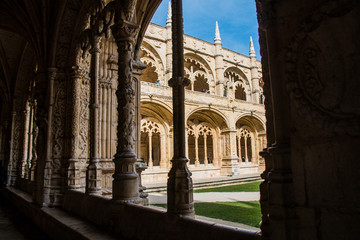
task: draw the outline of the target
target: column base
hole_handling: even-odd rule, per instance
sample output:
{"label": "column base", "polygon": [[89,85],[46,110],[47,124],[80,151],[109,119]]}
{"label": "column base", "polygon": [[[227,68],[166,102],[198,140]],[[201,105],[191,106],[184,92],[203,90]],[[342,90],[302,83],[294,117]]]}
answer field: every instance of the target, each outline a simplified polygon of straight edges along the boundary
{"label": "column base", "polygon": [[168,176],[169,177],[167,185],[168,200],[167,198],[168,206],[168,213],[183,216],[189,216],[193,217],[195,216],[193,196],[193,185],[191,175],[192,175],[187,166],[188,158],[181,158],[172,159],[173,166],[170,171]]}
{"label": "column base", "polygon": [[240,168],[239,166],[238,159],[234,157],[227,157],[229,158],[224,158],[222,159],[221,174],[223,176],[239,176],[240,174]]}
{"label": "column base", "polygon": [[115,172],[113,175],[114,180],[113,181],[113,191],[112,189],[113,196],[113,200],[121,202],[132,203],[140,203],[141,199],[139,196],[139,183],[138,181],[139,177],[136,171],[136,155],[132,153],[127,153],[129,154],[124,154],[119,156],[115,156],[114,162],[115,164]]}
{"label": "column base", "polygon": [[92,195],[101,195],[101,167],[99,163],[97,162],[95,163],[91,163],[88,167],[86,174],[86,185],[87,183],[86,189],[86,193]]}

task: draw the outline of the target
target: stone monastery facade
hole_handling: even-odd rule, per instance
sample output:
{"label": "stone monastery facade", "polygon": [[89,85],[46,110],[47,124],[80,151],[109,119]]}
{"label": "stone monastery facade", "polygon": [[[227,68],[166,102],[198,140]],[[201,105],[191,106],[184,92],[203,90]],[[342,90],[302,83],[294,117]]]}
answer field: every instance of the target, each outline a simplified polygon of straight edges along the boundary
{"label": "stone monastery facade", "polygon": [[[184,34],[184,51],[185,77],[191,80],[185,91],[185,114],[187,134],[186,153],[190,163],[189,168],[195,178],[234,175],[250,172],[255,172],[261,169],[263,162],[258,153],[266,146],[265,125],[265,113],[263,99],[261,63],[256,60],[253,44],[251,39],[249,57],[222,47],[219,27],[216,21],[214,44]],[[146,66],[141,75],[141,143],[139,156],[144,160],[148,167],[142,174],[144,184],[162,181],[166,181],[171,159],[173,155],[172,144],[173,139],[172,126],[172,88],[167,84],[172,75],[171,13],[169,9],[166,27],[150,24],[143,40],[140,55],[140,59]]]}

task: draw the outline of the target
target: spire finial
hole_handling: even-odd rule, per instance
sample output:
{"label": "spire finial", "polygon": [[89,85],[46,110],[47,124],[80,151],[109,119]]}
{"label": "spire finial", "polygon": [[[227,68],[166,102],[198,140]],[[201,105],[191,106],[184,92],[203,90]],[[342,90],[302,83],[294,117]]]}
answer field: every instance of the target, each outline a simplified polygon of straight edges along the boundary
{"label": "spire finial", "polygon": [[215,36],[214,40],[216,44],[217,43],[221,43],[221,40],[220,33],[218,25],[218,21],[216,21]]}
{"label": "spire finial", "polygon": [[249,53],[250,57],[256,57],[255,49],[254,46],[253,41],[251,35],[250,38],[250,46]]}
{"label": "spire finial", "polygon": [[172,12],[171,7],[171,3],[169,0],[168,7],[167,17],[166,24],[167,26],[171,25],[172,21]]}

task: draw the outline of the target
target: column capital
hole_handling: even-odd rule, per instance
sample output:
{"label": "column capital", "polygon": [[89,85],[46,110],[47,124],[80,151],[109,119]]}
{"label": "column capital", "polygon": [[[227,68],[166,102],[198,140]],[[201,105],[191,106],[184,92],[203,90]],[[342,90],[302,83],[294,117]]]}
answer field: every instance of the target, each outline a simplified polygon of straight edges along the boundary
{"label": "column capital", "polygon": [[123,41],[129,41],[133,43],[135,42],[135,38],[138,33],[139,25],[135,23],[129,21],[123,20],[119,20],[118,22],[114,24],[111,28],[113,35],[116,41],[116,42]]}

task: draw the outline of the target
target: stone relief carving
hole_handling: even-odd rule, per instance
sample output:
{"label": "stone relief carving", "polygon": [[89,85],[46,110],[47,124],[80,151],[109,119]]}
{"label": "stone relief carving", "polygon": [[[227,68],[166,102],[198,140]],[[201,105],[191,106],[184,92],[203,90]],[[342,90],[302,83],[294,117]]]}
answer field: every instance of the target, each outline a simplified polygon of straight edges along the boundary
{"label": "stone relief carving", "polygon": [[63,141],[64,137],[65,121],[66,100],[65,87],[65,81],[60,81],[62,82],[56,82],[55,87],[56,91],[55,92],[54,100],[53,119],[52,127],[53,143],[53,158],[61,158],[62,156],[64,143]]}
{"label": "stone relief carving", "polygon": [[231,146],[230,135],[226,135],[224,136],[225,140],[225,156],[230,156],[230,150]]}
{"label": "stone relief carving", "polygon": [[79,137],[79,143],[78,141],[79,149],[79,158],[85,159],[88,158],[88,146],[89,138],[88,134],[89,126],[89,104],[90,98],[89,94],[90,88],[89,83],[89,79],[85,78],[84,77],[81,85],[80,102],[80,113],[79,118],[80,116]]}
{"label": "stone relief carving", "polygon": [[17,114],[14,119],[15,121],[14,131],[13,136],[13,143],[12,164],[13,169],[15,169],[17,168],[21,157],[20,146],[20,141],[21,135],[20,137],[21,129],[21,116],[20,118]]}
{"label": "stone relief carving", "polygon": [[[320,6],[318,10],[308,17],[300,27],[289,45],[285,60],[287,64],[287,88],[289,91],[290,97],[295,107],[297,112],[311,123],[317,125],[318,127],[325,126],[335,133],[341,133],[345,132],[352,135],[360,135],[360,112],[355,110],[355,108],[347,105],[356,103],[348,103],[346,100],[349,93],[345,90],[349,90],[353,84],[352,76],[348,76],[341,63],[343,52],[324,51],[325,47],[332,50],[331,46],[339,44],[337,41],[329,41],[328,46],[322,46],[321,39],[318,39],[316,33],[324,31],[323,21],[326,23],[328,29],[331,25],[331,18],[342,17],[346,23],[346,14],[357,4],[352,1],[348,1],[347,7],[336,8],[341,5],[339,1],[328,1]],[[328,61],[328,59],[339,59],[337,61]],[[342,1],[341,6],[345,6]],[[332,55],[338,56],[336,58]],[[338,47],[337,49],[343,49]]]}

